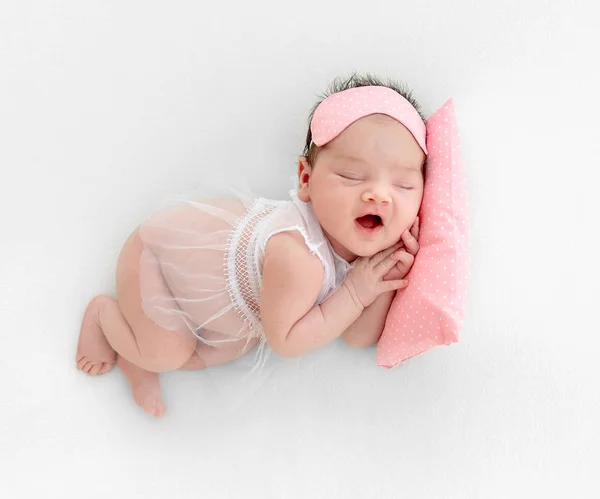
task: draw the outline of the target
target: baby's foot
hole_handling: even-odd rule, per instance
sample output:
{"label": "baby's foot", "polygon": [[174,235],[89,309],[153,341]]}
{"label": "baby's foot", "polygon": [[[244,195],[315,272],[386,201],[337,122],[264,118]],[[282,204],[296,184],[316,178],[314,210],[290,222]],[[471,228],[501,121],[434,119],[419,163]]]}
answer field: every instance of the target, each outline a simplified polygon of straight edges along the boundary
{"label": "baby's foot", "polygon": [[147,413],[157,417],[164,416],[166,409],[161,397],[159,379],[158,373],[146,371],[124,359],[123,357],[119,356],[117,362],[118,367],[120,368],[130,382],[135,402],[139,406]]}
{"label": "baby's foot", "polygon": [[113,298],[101,295],[94,298],[89,304],[83,318],[78,344],[76,356],[77,368],[90,375],[104,374],[114,367],[116,360],[116,353],[107,340],[102,331],[99,320],[99,315],[100,307],[108,302],[114,302]]}

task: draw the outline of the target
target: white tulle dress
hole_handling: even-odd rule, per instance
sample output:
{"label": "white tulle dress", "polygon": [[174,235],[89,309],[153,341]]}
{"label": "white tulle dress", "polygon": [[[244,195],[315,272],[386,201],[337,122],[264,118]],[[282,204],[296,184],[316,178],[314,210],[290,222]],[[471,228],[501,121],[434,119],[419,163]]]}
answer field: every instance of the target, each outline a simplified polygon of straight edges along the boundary
{"label": "white tulle dress", "polygon": [[[144,247],[140,263],[140,280],[143,311],[158,325],[168,330],[184,330],[194,335],[202,343],[214,348],[229,348],[233,345],[257,344],[257,364],[262,363],[270,351],[261,326],[260,294],[265,247],[270,237],[284,231],[296,231],[302,235],[308,249],[318,257],[324,268],[324,278],[316,303],[321,303],[341,284],[352,265],[335,253],[316,218],[310,202],[300,201],[294,188],[289,193],[289,200],[271,200],[238,191],[232,196],[184,202],[160,212],[141,224],[139,231]],[[156,286],[157,267],[164,278],[164,285]]]}

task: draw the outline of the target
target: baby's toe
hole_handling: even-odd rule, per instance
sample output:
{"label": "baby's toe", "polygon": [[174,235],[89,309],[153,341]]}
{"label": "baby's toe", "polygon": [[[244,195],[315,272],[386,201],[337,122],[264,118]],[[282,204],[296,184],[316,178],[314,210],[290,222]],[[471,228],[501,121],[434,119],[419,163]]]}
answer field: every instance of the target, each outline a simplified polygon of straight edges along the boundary
{"label": "baby's toe", "polygon": [[109,371],[114,367],[115,363],[110,363],[106,362],[104,363],[103,363],[98,373],[100,375],[104,374]]}
{"label": "baby's toe", "polygon": [[92,364],[92,365],[87,372],[87,374],[92,375],[97,375],[100,371],[103,365],[103,363],[100,363],[96,364]]}

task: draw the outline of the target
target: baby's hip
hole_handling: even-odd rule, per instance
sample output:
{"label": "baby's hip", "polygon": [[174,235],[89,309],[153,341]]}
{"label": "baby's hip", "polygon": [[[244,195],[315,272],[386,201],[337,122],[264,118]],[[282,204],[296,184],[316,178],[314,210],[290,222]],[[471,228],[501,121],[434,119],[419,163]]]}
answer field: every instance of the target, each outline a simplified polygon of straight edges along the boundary
{"label": "baby's hip", "polygon": [[125,251],[126,264],[138,267],[138,282],[142,304],[142,308],[148,317],[161,327],[172,329],[187,328],[195,334],[204,328],[221,334],[246,337],[250,332],[245,321],[234,305],[229,290],[228,277],[225,268],[226,251],[219,245],[215,247],[178,247],[175,243],[166,251],[159,251],[151,244],[147,244],[137,233],[130,244],[137,246],[136,251]]}

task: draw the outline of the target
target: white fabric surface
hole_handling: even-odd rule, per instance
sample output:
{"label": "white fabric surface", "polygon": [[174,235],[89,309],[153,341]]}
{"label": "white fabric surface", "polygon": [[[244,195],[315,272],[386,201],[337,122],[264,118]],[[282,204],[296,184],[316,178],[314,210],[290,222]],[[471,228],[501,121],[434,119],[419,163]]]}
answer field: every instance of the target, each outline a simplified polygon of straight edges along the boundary
{"label": "white fabric surface", "polygon": [[[171,498],[290,498],[409,497],[413,498],[598,497],[600,451],[598,374],[600,278],[598,232],[599,74],[593,47],[600,46],[594,2],[540,1],[391,3],[386,1],[225,2],[35,1],[2,3],[0,7],[0,169],[0,497]],[[407,79],[429,115],[451,95],[456,103],[473,212],[473,274],[466,325],[459,344],[432,351],[390,372],[375,367],[375,350],[352,351],[339,342],[302,359],[285,361],[271,357],[260,378],[241,378],[252,359],[204,372],[172,373],[162,379],[167,415],[156,421],[135,406],[124,378],[118,371],[93,380],[76,371],[74,360],[78,329],[86,303],[96,293],[113,291],[113,271],[118,252],[129,231],[161,201],[220,169],[243,173],[268,197],[286,192],[302,148],[308,111],[329,80],[354,69]]]}

